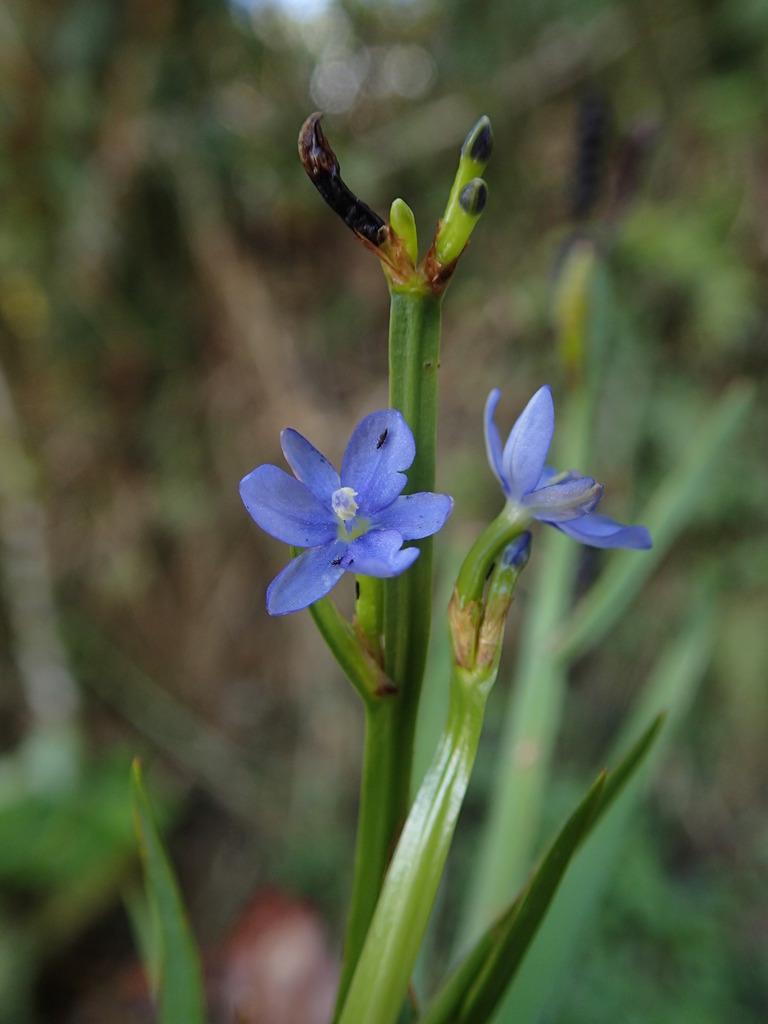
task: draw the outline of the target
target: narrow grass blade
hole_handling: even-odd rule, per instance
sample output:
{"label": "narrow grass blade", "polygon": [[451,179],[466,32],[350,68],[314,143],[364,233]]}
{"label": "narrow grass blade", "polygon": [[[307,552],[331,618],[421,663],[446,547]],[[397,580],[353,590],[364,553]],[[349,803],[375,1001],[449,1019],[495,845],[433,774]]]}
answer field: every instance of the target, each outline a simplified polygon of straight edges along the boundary
{"label": "narrow grass blade", "polygon": [[418,1018],[418,1024],[453,1024],[461,1007],[497,944],[510,914],[516,914],[519,904],[519,899],[480,938],[451,974],[430,1002],[423,1015]]}
{"label": "narrow grass blade", "polygon": [[547,911],[573,855],[632,777],[653,745],[663,721],[663,715],[659,715],[611,772],[600,776],[585,798],[561,831],[541,865],[519,897],[481,937],[432,1001],[418,1024],[479,1024],[489,1019],[515,974]]}
{"label": "narrow grass blade", "polygon": [[589,830],[591,832],[630,780],[645,758],[654,743],[666,717],[665,713],[660,713],[653,720],[650,725],[630,748],[616,767],[609,772],[599,803]]}
{"label": "narrow grass blade", "polygon": [[205,1004],[199,956],[174,874],[156,827],[153,814],[143,783],[140,766],[137,759],[132,766],[131,785],[132,807],[144,872],[147,894],[157,931],[157,963],[151,966],[150,975],[156,987],[158,1006],[158,1024],[205,1024]]}
{"label": "narrow grass blade", "polygon": [[664,727],[659,741],[647,757],[642,771],[636,773],[615,800],[612,812],[598,820],[610,793],[610,785],[606,786],[590,835],[575,858],[545,921],[513,986],[504,999],[496,1024],[537,1024],[557,990],[557,980],[562,978],[584,935],[589,922],[615,871],[630,821],[643,791],[643,783],[658,761],[695,694],[710,658],[714,634],[714,610],[711,602],[704,600],[661,656],[649,681],[636,703],[617,746],[624,747],[640,734],[627,759],[644,746],[658,726],[658,716],[648,728],[647,722],[662,709],[666,711]]}
{"label": "narrow grass blade", "polygon": [[516,973],[548,909],[571,859],[586,833],[600,803],[607,775],[602,773],[560,832],[527,885],[516,912],[511,915],[492,952],[454,1019],[457,1024],[486,1024]]}

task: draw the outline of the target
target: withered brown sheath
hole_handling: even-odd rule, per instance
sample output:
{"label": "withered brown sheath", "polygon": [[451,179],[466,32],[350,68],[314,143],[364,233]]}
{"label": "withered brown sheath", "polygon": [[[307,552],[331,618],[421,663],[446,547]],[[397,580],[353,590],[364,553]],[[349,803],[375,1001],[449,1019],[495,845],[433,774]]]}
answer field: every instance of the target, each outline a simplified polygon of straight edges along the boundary
{"label": "withered brown sheath", "polygon": [[389,229],[385,221],[354,194],[341,178],[339,163],[320,126],[321,113],[317,112],[309,116],[302,126],[298,141],[299,154],[303,167],[322,198],[343,220],[355,233],[375,247],[379,247],[389,236]]}

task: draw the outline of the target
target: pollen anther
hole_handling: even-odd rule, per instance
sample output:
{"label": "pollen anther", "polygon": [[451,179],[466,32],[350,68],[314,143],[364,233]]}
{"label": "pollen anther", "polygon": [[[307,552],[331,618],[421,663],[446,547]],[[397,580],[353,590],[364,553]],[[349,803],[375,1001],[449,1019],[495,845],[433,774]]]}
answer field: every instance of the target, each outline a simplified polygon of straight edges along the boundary
{"label": "pollen anther", "polygon": [[344,523],[354,519],[358,509],[358,503],[354,500],[358,493],[350,487],[346,486],[335,490],[331,497],[331,503],[333,511]]}

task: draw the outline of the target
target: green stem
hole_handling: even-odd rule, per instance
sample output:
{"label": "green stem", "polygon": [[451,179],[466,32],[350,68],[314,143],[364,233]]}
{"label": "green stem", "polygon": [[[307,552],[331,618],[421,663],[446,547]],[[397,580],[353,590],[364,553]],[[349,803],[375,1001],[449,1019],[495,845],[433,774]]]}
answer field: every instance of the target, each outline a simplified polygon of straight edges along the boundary
{"label": "green stem", "polygon": [[391,696],[366,703],[366,724],[359,814],[358,818],[353,887],[346,929],[345,944],[334,1017],[336,1022],[344,1004],[376,904],[396,837],[391,834],[389,824],[396,812],[388,805],[395,795],[389,781],[398,768],[391,760],[397,753],[396,736],[391,735],[397,728],[397,716],[394,712],[395,698]]}
{"label": "green stem", "polygon": [[[398,742],[393,734],[398,726],[394,688],[385,675],[374,654],[364,646],[358,634],[328,597],[310,605],[310,612],[320,633],[364,702],[366,722],[360,805],[357,831],[353,887],[337,1001],[337,1016],[344,1001],[375,906],[394,841],[390,823],[398,818],[400,808],[391,809],[390,802],[398,796],[389,782],[397,773]],[[361,598],[364,617],[375,632],[379,617],[377,610],[381,605],[379,581],[362,578]],[[371,638],[364,632],[367,645]]]}
{"label": "green stem", "polygon": [[[387,803],[394,816],[389,824],[390,836],[396,836],[409,807],[415,725],[430,633],[432,597],[432,538],[417,542],[422,553],[414,565],[400,577],[387,581],[384,600],[385,672],[398,688],[396,703],[397,728],[392,733],[398,756],[391,758],[397,769],[390,780],[394,795]],[[441,317],[440,298],[423,290],[400,291],[393,289],[391,294],[390,347],[390,405],[402,413],[414,436],[416,448],[415,460],[408,472],[407,493],[435,490],[435,476],[438,378]]]}
{"label": "green stem", "polygon": [[358,628],[370,653],[379,664],[383,664],[382,640],[383,636],[383,609],[384,581],[379,578],[367,576],[356,576],[357,594],[355,609]]}
{"label": "green stem", "polygon": [[454,666],[451,681],[451,697],[447,724],[431,766],[418,793],[394,854],[338,1024],[394,1024],[404,998],[432,907],[476,754],[487,695],[496,674],[495,667],[482,673],[470,672]]}
{"label": "green stem", "polygon": [[[416,717],[430,633],[432,596],[432,543],[430,538],[420,541],[421,556],[403,576],[387,581],[381,595],[380,582],[362,579],[357,622],[369,644],[383,626],[384,673],[387,689],[373,699],[366,699],[366,734],[353,889],[337,1003],[337,1018],[343,1006],[372,917],[386,868],[409,808]],[[407,493],[434,490],[435,476],[437,402],[437,377],[440,336],[440,300],[429,292],[392,290],[390,332],[390,404],[403,414],[415,438],[416,457],[408,472]],[[374,643],[374,658],[381,650],[381,643]]]}
{"label": "green stem", "polygon": [[530,518],[521,511],[510,512],[510,506],[505,506],[501,513],[495,518],[476,540],[465,558],[457,578],[456,591],[463,606],[472,601],[478,601],[482,598],[488,574],[499,555],[514,539],[522,534],[530,522]]}
{"label": "green stem", "polygon": [[389,692],[391,688],[380,666],[370,652],[366,650],[354,628],[344,617],[331,599],[326,596],[308,607],[316,627],[347,677],[363,700],[367,707],[376,696]]}

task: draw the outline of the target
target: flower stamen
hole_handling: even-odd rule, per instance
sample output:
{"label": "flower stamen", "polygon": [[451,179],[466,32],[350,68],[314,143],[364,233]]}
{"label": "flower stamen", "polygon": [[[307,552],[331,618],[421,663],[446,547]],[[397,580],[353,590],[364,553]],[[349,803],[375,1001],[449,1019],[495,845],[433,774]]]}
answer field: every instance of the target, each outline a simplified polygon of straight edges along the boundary
{"label": "flower stamen", "polygon": [[358,503],[354,500],[358,493],[349,486],[345,486],[334,491],[331,497],[331,505],[334,512],[342,522],[346,523],[355,518],[358,508]]}

